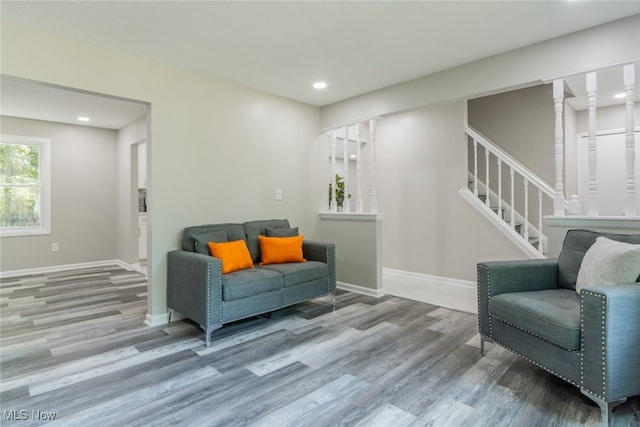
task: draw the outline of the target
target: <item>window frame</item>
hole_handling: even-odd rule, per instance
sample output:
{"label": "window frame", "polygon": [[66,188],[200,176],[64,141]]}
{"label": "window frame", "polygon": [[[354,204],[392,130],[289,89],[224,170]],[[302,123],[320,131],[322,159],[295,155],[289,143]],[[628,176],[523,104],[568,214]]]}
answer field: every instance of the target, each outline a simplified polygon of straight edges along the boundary
{"label": "window frame", "polygon": [[[39,146],[39,168],[38,175],[39,181],[37,185],[40,191],[39,216],[39,225],[30,227],[4,227],[0,226],[0,237],[30,236],[51,234],[51,157],[50,150],[51,140],[47,138],[0,134],[0,144],[9,144],[34,145]],[[12,187],[14,185],[0,184],[0,188],[7,187]]]}

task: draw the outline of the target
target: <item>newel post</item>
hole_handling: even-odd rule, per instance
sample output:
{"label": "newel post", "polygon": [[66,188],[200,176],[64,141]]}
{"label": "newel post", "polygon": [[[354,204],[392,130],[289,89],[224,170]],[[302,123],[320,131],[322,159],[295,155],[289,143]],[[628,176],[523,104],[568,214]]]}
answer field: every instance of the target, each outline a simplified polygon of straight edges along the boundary
{"label": "newel post", "polygon": [[563,119],[564,85],[564,82],[561,78],[553,81],[553,92],[555,115],[555,181],[554,214],[556,216],[564,216],[564,193],[563,172],[564,154],[563,156],[564,142]]}

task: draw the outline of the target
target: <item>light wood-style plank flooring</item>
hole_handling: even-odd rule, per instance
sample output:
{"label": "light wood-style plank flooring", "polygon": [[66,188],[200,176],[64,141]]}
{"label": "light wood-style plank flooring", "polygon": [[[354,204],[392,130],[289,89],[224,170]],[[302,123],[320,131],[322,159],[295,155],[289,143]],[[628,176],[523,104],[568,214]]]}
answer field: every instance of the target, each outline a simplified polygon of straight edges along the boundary
{"label": "light wood-style plank flooring", "polygon": [[[275,312],[270,319],[258,317],[228,325],[214,334],[211,348],[204,347],[202,330],[185,320],[158,327],[146,327],[146,281],[143,275],[114,266],[34,276],[3,279],[0,288],[0,394],[2,425],[125,426],[419,426],[600,426],[600,410],[575,388],[497,346],[490,346],[485,358],[480,356],[476,316],[398,297],[372,298],[348,292],[338,292],[336,312],[332,311],[329,297],[318,299]],[[614,426],[640,426],[640,398],[631,399],[615,410]]]}

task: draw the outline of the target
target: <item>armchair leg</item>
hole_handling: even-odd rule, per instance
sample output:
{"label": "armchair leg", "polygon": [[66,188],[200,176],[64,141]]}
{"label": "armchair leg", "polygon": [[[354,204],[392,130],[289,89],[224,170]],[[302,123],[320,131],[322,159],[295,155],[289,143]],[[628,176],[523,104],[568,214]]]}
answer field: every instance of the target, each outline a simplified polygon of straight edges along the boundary
{"label": "armchair leg", "polygon": [[335,290],[332,294],[332,311],[335,311],[336,309],[336,294]]}
{"label": "armchair leg", "polygon": [[169,309],[168,312],[168,324],[172,323],[171,322],[171,318],[173,314],[174,310],[173,309]]}
{"label": "armchair leg", "polygon": [[583,389],[580,389],[581,393],[588,397],[593,401],[599,406],[601,410],[602,424],[603,427],[607,427],[611,425],[611,415],[615,407],[625,402],[626,402],[627,398],[622,398],[614,401],[608,402],[601,399],[591,394]]}

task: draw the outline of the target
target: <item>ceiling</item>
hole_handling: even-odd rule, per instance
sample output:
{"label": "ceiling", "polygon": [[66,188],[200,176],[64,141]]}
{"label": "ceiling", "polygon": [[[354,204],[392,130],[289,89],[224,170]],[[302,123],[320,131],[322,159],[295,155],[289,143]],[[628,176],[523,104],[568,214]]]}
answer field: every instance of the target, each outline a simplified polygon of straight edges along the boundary
{"label": "ceiling", "polygon": [[[316,106],[322,106],[483,58],[640,13],[640,1],[131,1],[4,1],[0,3],[2,21],[10,22],[201,73]],[[323,90],[312,89],[315,80],[325,80],[329,86]]]}

